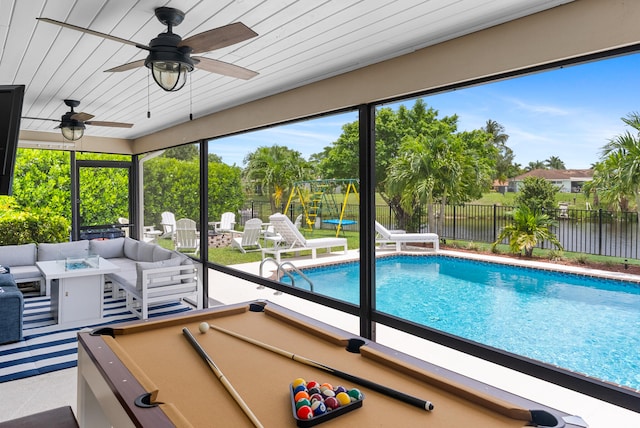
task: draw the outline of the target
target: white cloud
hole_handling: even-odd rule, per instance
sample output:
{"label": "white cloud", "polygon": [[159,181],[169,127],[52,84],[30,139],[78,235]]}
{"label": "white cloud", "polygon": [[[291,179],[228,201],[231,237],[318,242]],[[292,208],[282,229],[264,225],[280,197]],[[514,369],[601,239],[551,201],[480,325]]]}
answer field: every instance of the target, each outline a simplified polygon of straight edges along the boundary
{"label": "white cloud", "polygon": [[524,100],[512,97],[503,97],[504,101],[511,104],[516,107],[517,110],[527,112],[538,114],[550,115],[555,116],[567,116],[573,113],[569,110],[558,105],[546,104],[538,104],[524,101]]}

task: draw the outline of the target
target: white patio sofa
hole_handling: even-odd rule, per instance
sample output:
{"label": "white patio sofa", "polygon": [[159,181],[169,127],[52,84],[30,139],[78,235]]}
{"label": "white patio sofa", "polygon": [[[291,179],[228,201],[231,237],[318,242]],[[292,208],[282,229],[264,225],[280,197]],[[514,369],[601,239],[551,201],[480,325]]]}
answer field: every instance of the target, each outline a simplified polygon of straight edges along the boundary
{"label": "white patio sofa", "polygon": [[9,266],[16,283],[40,282],[40,295],[50,295],[50,284],[46,282],[36,265],[36,261],[57,260],[70,256],[76,257],[89,254],[101,256],[119,267],[119,272],[105,275],[106,280],[112,284],[114,296],[121,290],[125,292],[128,309],[142,319],[147,319],[149,306],[169,301],[186,299],[198,308],[202,309],[202,285],[200,265],[181,253],[163,248],[158,245],[142,242],[127,237],[105,240],[84,240],[60,243],[49,243],[0,246],[0,265]]}
{"label": "white patio sofa", "polygon": [[40,271],[36,265],[37,257],[37,246],[33,243],[28,244],[0,246],[0,265],[9,267],[16,283],[17,284],[34,282],[38,282],[40,287],[40,294],[44,295],[46,290],[45,280]]}
{"label": "white patio sofa", "polygon": [[114,295],[118,294],[120,289],[125,292],[127,308],[141,319],[147,319],[149,307],[161,303],[186,299],[198,308],[202,310],[202,286],[200,265],[188,257],[176,251],[168,250],[157,245],[138,241],[130,238],[117,238],[103,241],[90,240],[90,249],[93,254],[99,255],[120,267],[120,271],[112,274],[107,274],[106,278],[112,282]]}

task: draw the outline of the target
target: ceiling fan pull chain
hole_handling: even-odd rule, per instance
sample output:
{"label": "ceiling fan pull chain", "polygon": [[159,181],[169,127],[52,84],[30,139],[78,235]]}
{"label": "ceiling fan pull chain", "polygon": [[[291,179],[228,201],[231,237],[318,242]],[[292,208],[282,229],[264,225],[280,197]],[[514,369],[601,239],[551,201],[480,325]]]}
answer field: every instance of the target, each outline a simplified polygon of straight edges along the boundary
{"label": "ceiling fan pull chain", "polygon": [[190,101],[190,113],[189,115],[190,121],[193,120],[192,107],[192,75],[193,74],[189,73],[189,83]]}
{"label": "ceiling fan pull chain", "polygon": [[148,105],[147,118],[149,118],[151,117],[150,106],[150,71],[148,68],[147,79],[148,82],[147,87],[147,103]]}

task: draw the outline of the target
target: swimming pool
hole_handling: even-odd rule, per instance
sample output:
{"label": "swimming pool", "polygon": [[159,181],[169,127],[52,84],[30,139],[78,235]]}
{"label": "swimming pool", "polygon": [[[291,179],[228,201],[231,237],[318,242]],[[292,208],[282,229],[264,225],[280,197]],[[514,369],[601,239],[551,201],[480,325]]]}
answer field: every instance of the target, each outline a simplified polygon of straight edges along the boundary
{"label": "swimming pool", "polygon": [[[640,284],[484,262],[439,255],[435,256],[395,256],[378,258],[376,270],[376,300],[378,310],[465,338],[635,389],[640,389]],[[358,262],[302,270],[314,282],[314,292],[357,304],[359,300],[359,273]],[[296,278],[296,286],[304,287],[304,281]]]}

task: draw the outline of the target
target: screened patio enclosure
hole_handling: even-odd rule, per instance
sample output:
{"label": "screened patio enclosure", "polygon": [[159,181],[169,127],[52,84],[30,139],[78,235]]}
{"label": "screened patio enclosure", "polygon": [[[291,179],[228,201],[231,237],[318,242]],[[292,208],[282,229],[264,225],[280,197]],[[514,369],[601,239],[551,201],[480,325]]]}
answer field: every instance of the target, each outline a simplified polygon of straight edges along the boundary
{"label": "screened patio enclosure", "polygon": [[[110,134],[85,135],[81,142],[72,146],[61,144],[58,133],[24,128],[21,132],[21,147],[46,148],[98,153],[102,152],[132,156],[128,171],[128,211],[131,222],[129,235],[137,238],[144,236],[146,199],[143,190],[150,177],[145,174],[145,163],[167,148],[186,145],[198,145],[199,163],[193,166],[198,175],[197,193],[191,197],[197,208],[188,214],[197,222],[202,233],[214,216],[210,214],[209,186],[210,176],[208,157],[217,141],[228,136],[298,121],[350,112],[358,122],[360,201],[360,266],[361,296],[359,305],[350,305],[299,291],[294,292],[305,298],[360,317],[360,335],[375,338],[375,324],[380,323],[427,338],[618,405],[640,411],[638,394],[591,381],[514,358],[418,328],[376,311],[374,294],[375,276],[371,267],[375,265],[374,233],[375,175],[374,125],[377,106],[408,98],[421,96],[634,52],[640,48],[640,28],[634,24],[640,17],[640,5],[633,2],[584,0],[573,2],[551,2],[554,7],[494,25],[490,22],[468,23],[467,29],[427,46],[393,55],[362,67],[352,65],[329,71],[303,82],[289,80],[280,90],[242,95],[210,112],[188,121],[188,112],[149,129],[140,124],[141,132],[135,130]],[[292,294],[289,288],[269,280],[241,273],[208,260],[207,241],[201,238],[200,260],[208,267]],[[170,108],[188,111],[188,98],[175,103],[165,93],[150,113]],[[77,239],[83,224],[77,213],[73,220],[73,236]],[[82,201],[82,171],[79,182],[70,198]],[[193,94],[195,100],[217,96],[213,93]],[[204,268],[204,290],[207,295],[208,277]],[[115,105],[111,114],[117,117]],[[279,70],[284,77],[288,70]],[[138,102],[138,109],[147,109]]]}

